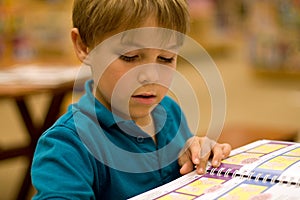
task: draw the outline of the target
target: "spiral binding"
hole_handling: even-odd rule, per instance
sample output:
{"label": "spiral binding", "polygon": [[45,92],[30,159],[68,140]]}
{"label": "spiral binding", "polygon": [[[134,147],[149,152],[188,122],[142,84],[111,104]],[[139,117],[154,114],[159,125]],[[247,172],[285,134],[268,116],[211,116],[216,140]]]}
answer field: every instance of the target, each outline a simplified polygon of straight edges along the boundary
{"label": "spiral binding", "polygon": [[231,172],[232,169],[230,168],[228,169],[227,169],[224,175],[224,177],[228,177],[230,172]]}
{"label": "spiral binding", "polygon": [[210,172],[210,175],[214,175],[214,172],[218,169],[216,168],[212,168]]}
{"label": "spiral binding", "polygon": [[254,173],[255,172],[250,172],[248,175],[247,180],[250,181],[251,180]]}
{"label": "spiral binding", "polygon": [[300,187],[300,178],[298,178],[298,181],[296,183],[296,187]]}
{"label": "spiral binding", "polygon": [[283,184],[285,179],[286,179],[286,176],[283,176],[283,178],[279,180],[279,184]]}
{"label": "spiral binding", "polygon": [[258,182],[260,178],[260,177],[264,174],[260,173],[255,176],[255,180],[253,181]]}
{"label": "spiral binding", "polygon": [[287,184],[290,185],[292,185],[294,178],[295,177],[290,177],[290,178]]}
{"label": "spiral binding", "polygon": [[270,177],[272,175],[268,174],[264,176],[262,182],[265,183],[267,182],[269,176]]}
{"label": "spiral binding", "polygon": [[277,179],[278,179],[278,176],[274,175],[276,176],[273,176],[271,180],[271,184],[275,184]]}
{"label": "spiral binding", "polygon": [[223,168],[211,168],[209,172],[209,174],[213,176],[215,175],[219,177],[222,176],[226,178],[229,177],[235,178],[238,177],[242,179],[249,180],[247,181],[253,180],[256,182],[261,181],[264,183],[268,182],[268,181],[272,184],[284,184],[289,185],[287,186],[293,185],[296,187],[300,187],[300,176],[296,181],[296,177],[291,177],[283,176],[280,180],[278,175],[275,175],[259,173],[255,175],[254,176],[255,172],[248,172],[246,171],[242,172],[239,170],[234,170],[231,168],[227,168],[221,167]]}
{"label": "spiral binding", "polygon": [[234,179],[237,175],[238,170],[235,170],[232,175],[232,176]]}
{"label": "spiral binding", "polygon": [[245,172],[240,173],[240,178],[243,179],[248,179],[249,175],[247,175],[247,171],[243,171]]}
{"label": "spiral binding", "polygon": [[221,168],[219,171],[218,169],[217,176],[221,176],[222,171],[226,168]]}

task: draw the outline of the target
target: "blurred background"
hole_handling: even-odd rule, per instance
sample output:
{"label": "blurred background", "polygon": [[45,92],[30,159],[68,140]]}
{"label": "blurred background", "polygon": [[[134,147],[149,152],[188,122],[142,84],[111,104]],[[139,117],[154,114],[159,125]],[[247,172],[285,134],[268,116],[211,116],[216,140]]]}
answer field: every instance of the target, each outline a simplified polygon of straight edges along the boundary
{"label": "blurred background", "polygon": [[[189,35],[199,43],[209,53],[219,70],[223,79],[227,97],[227,108],[223,134],[219,141],[232,143],[233,147],[237,147],[257,139],[267,138],[298,141],[298,135],[300,128],[300,0],[232,0],[228,1],[214,0],[189,0],[191,12],[191,28]],[[75,66],[80,65],[73,52],[70,37],[72,0],[0,0],[0,70],[16,65],[37,64]],[[0,102],[0,149],[15,145],[27,144],[30,140],[17,110],[11,99],[1,97]],[[14,199],[17,193],[29,161],[23,157],[0,160],[0,200]],[[200,76],[196,76],[193,70],[186,61],[180,60],[178,70],[187,77],[198,97],[200,108],[200,120],[198,134],[205,134],[210,122],[211,112],[210,97],[205,84]],[[48,100],[47,94],[36,94],[28,98],[31,113],[37,124],[45,112],[45,105]],[[71,96],[64,101],[65,108],[71,101]]]}

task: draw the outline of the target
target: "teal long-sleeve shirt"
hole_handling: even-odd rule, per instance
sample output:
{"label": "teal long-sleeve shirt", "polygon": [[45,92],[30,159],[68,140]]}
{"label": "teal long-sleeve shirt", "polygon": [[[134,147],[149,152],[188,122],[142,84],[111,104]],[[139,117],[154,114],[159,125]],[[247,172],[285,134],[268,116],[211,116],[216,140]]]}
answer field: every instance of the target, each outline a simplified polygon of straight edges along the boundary
{"label": "teal long-sleeve shirt", "polygon": [[170,97],[165,97],[152,113],[155,125],[157,142],[156,143],[131,120],[125,120],[115,115],[96,100],[92,93],[93,82],[88,80],[85,87],[86,93],[77,103],[70,105],[68,111],[50,128],[41,136],[38,142],[33,160],[31,172],[33,184],[37,191],[34,199],[116,199],[126,199],[171,181],[179,177],[179,166],[177,160],[179,151],[183,148],[186,140],[192,136],[182,112],[178,105]]}

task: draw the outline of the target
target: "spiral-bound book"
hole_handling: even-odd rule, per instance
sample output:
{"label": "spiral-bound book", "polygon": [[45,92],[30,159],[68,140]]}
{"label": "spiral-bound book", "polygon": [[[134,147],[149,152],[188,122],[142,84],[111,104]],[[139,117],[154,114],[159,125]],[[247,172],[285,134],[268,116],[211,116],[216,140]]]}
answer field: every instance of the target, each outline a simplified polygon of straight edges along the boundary
{"label": "spiral-bound book", "polygon": [[130,200],[150,200],[148,199],[162,200],[181,199],[179,200],[204,199],[249,199],[253,200],[268,199],[300,199],[300,143],[268,140],[260,140],[238,148],[232,151],[229,157],[222,161],[221,167],[215,168],[207,166],[207,173],[203,175],[199,175],[194,172],[192,172],[164,185],[132,198]]}

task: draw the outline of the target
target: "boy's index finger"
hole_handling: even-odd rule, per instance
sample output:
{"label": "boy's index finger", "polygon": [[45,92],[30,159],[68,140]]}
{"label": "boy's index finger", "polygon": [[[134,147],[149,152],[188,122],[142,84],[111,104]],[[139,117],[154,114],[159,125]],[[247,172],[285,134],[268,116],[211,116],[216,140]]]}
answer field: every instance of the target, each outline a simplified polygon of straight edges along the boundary
{"label": "boy's index finger", "polygon": [[203,137],[201,140],[201,153],[200,157],[207,157],[208,154],[208,156],[210,155],[212,150],[216,144],[216,142],[215,141],[210,139],[207,137]]}
{"label": "boy's index finger", "polygon": [[231,147],[230,145],[225,143],[226,144],[218,144],[214,146],[213,151],[212,151],[214,155],[212,160],[212,164],[214,167],[218,167],[221,163],[222,159],[223,159],[229,156],[229,155],[231,151]]}
{"label": "boy's index finger", "polygon": [[202,145],[200,145],[200,149],[198,151],[199,162],[197,165],[195,162],[196,166],[196,170],[198,174],[202,174],[206,173],[206,168],[211,152],[209,145],[202,143]]}
{"label": "boy's index finger", "polygon": [[200,163],[201,151],[201,145],[198,138],[196,137],[194,137],[191,142],[189,148],[189,152],[190,150],[192,162],[196,165]]}
{"label": "boy's index finger", "polygon": [[223,159],[224,155],[223,148],[221,145],[217,144],[217,146],[216,144],[212,151],[213,152],[212,165],[214,167],[219,167],[220,164],[222,159]]}
{"label": "boy's index finger", "polygon": [[195,137],[194,138],[189,148],[192,156],[193,163],[197,165],[198,164],[201,162],[208,160],[208,159],[210,155],[211,149],[211,145],[205,141],[205,138]]}
{"label": "boy's index finger", "polygon": [[232,149],[231,145],[226,143],[222,144],[221,145],[223,158],[222,156],[222,160],[223,159],[227,158],[230,154]]}

